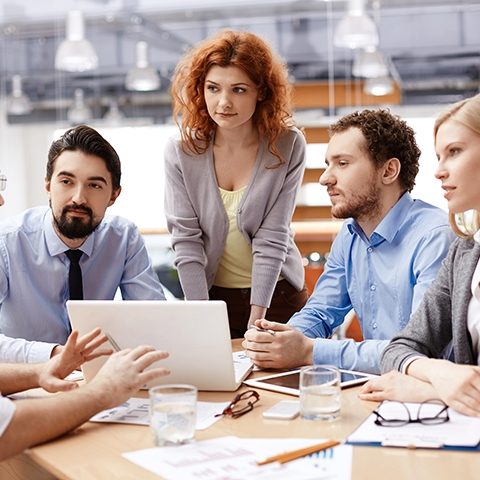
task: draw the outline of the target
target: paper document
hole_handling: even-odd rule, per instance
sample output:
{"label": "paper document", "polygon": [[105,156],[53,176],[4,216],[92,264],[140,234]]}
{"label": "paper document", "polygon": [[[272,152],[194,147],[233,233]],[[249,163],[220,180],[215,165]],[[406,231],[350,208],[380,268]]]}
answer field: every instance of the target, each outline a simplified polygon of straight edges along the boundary
{"label": "paper document", "polygon": [[[347,438],[348,443],[357,444],[377,444],[387,446],[413,446],[429,448],[452,447],[467,447],[474,448],[478,446],[480,441],[480,418],[463,415],[449,408],[448,412],[450,420],[444,423],[433,425],[429,425],[417,423],[409,423],[403,426],[395,427],[378,426],[374,423],[376,416],[372,414]],[[417,418],[417,413],[421,403],[405,403],[409,410],[412,419]],[[403,405],[392,401],[393,406],[391,412],[395,413],[394,408],[398,409],[397,418],[403,418],[405,413]]]}
{"label": "paper document", "polygon": [[247,355],[245,351],[232,352],[233,361],[235,376],[236,381],[239,382],[243,379],[246,374],[252,367],[252,361]]}
{"label": "paper document", "polygon": [[196,442],[181,446],[155,448],[126,453],[122,455],[134,463],[166,479],[199,480],[239,480],[243,479],[268,480],[290,479],[301,480],[312,479],[351,480],[352,447],[343,445],[283,464],[275,463],[258,466],[257,461],[276,454],[319,443],[321,439],[251,439],[232,437],[223,437],[215,439]]}
{"label": "paper document", "polygon": [[[117,407],[100,412],[91,418],[90,421],[95,422],[125,423],[130,424],[145,425],[149,425],[149,400],[142,398],[132,398]],[[222,412],[229,402],[199,402],[197,404],[197,413],[196,430],[202,430],[209,427],[221,418],[213,415]]]}

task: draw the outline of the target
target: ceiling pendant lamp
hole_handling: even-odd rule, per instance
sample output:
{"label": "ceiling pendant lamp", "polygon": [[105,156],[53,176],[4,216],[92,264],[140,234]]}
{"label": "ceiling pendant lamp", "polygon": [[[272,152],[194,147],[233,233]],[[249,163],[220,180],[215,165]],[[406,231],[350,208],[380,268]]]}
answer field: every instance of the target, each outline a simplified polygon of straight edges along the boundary
{"label": "ceiling pendant lamp", "polygon": [[379,39],[377,28],[374,22],[365,12],[365,0],[348,0],[346,16],[341,19],[334,32],[334,45],[337,47],[354,49],[361,48],[374,47],[378,45]]}
{"label": "ceiling pendant lamp", "polygon": [[106,122],[111,125],[117,125],[121,124],[125,117],[124,113],[120,109],[118,103],[114,98],[109,101],[109,106],[103,117]]}
{"label": "ceiling pendant lamp", "polygon": [[137,91],[150,91],[160,89],[160,78],[157,71],[149,65],[148,58],[148,46],[147,42],[141,41],[136,44],[136,66],[128,71],[125,83],[126,90]]}
{"label": "ceiling pendant lamp", "polygon": [[31,112],[33,108],[30,100],[27,95],[24,94],[22,86],[22,77],[19,75],[14,75],[12,78],[12,90],[11,94],[7,97],[7,113],[13,115],[23,115],[27,114]]}
{"label": "ceiling pendant lamp", "polygon": [[394,87],[392,78],[388,76],[382,76],[384,77],[371,78],[367,78],[364,83],[364,93],[371,95],[377,96],[381,96],[388,95],[393,93]]}
{"label": "ceiling pendant lamp", "polygon": [[85,29],[83,13],[78,10],[74,10],[67,13],[66,32],[66,39],[62,41],[57,50],[55,60],[55,69],[70,72],[82,72],[94,69],[98,67],[98,57],[91,43],[85,39],[84,34]]}
{"label": "ceiling pendant lamp", "polygon": [[352,71],[353,76],[368,78],[389,76],[389,69],[383,54],[374,47],[367,47],[367,48],[356,53],[353,64]]}
{"label": "ceiling pendant lamp", "polygon": [[69,109],[67,113],[68,119],[71,123],[76,124],[81,124],[86,122],[92,118],[93,116],[91,109],[85,104],[84,96],[84,92],[81,88],[77,88],[74,92],[74,97],[72,105]]}

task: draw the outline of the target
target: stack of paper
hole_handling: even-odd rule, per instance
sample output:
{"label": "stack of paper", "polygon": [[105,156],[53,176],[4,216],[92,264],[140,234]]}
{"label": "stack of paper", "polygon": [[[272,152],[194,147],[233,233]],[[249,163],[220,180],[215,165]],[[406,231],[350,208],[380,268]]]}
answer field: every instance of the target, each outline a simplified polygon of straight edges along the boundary
{"label": "stack of paper", "polygon": [[126,453],[122,455],[134,463],[166,479],[199,480],[237,480],[244,479],[269,480],[292,479],[299,480],[308,479],[351,480],[352,447],[343,445],[283,464],[275,463],[258,466],[257,461],[279,453],[319,443],[320,439],[251,439],[232,437],[223,437],[215,439],[196,442],[182,446],[155,448]]}

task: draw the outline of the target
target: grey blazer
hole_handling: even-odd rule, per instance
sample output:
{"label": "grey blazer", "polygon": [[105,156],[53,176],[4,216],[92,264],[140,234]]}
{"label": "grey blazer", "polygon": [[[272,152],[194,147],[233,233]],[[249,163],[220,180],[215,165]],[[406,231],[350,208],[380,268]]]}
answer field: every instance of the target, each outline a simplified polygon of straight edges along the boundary
{"label": "grey blazer", "polygon": [[430,358],[442,358],[442,353],[451,340],[456,364],[477,364],[473,350],[471,339],[467,326],[467,315],[468,307],[471,297],[471,280],[480,257],[480,244],[472,240],[457,239],[452,244],[435,280],[425,294],[420,305],[405,328],[396,336],[392,340],[383,352],[381,359],[381,368],[384,373],[393,369],[401,371],[403,363],[412,356],[423,355]]}

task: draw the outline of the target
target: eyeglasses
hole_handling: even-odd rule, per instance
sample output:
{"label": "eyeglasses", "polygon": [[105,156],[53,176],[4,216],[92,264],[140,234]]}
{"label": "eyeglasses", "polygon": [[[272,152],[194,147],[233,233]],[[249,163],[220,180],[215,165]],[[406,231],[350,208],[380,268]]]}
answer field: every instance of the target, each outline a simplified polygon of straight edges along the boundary
{"label": "eyeglasses", "polygon": [[408,405],[402,402],[390,401],[385,401],[372,413],[376,415],[374,424],[385,427],[397,427],[406,425],[410,423],[418,423],[426,425],[435,425],[444,423],[449,421],[448,406],[440,400],[429,400],[420,404],[416,413],[416,418],[412,418],[412,414]]}
{"label": "eyeglasses", "polygon": [[253,390],[247,390],[235,396],[228,406],[224,409],[222,413],[216,414],[215,417],[225,415],[229,416],[233,418],[237,418],[247,413],[253,409],[255,404],[259,401],[260,397],[259,393]]}

